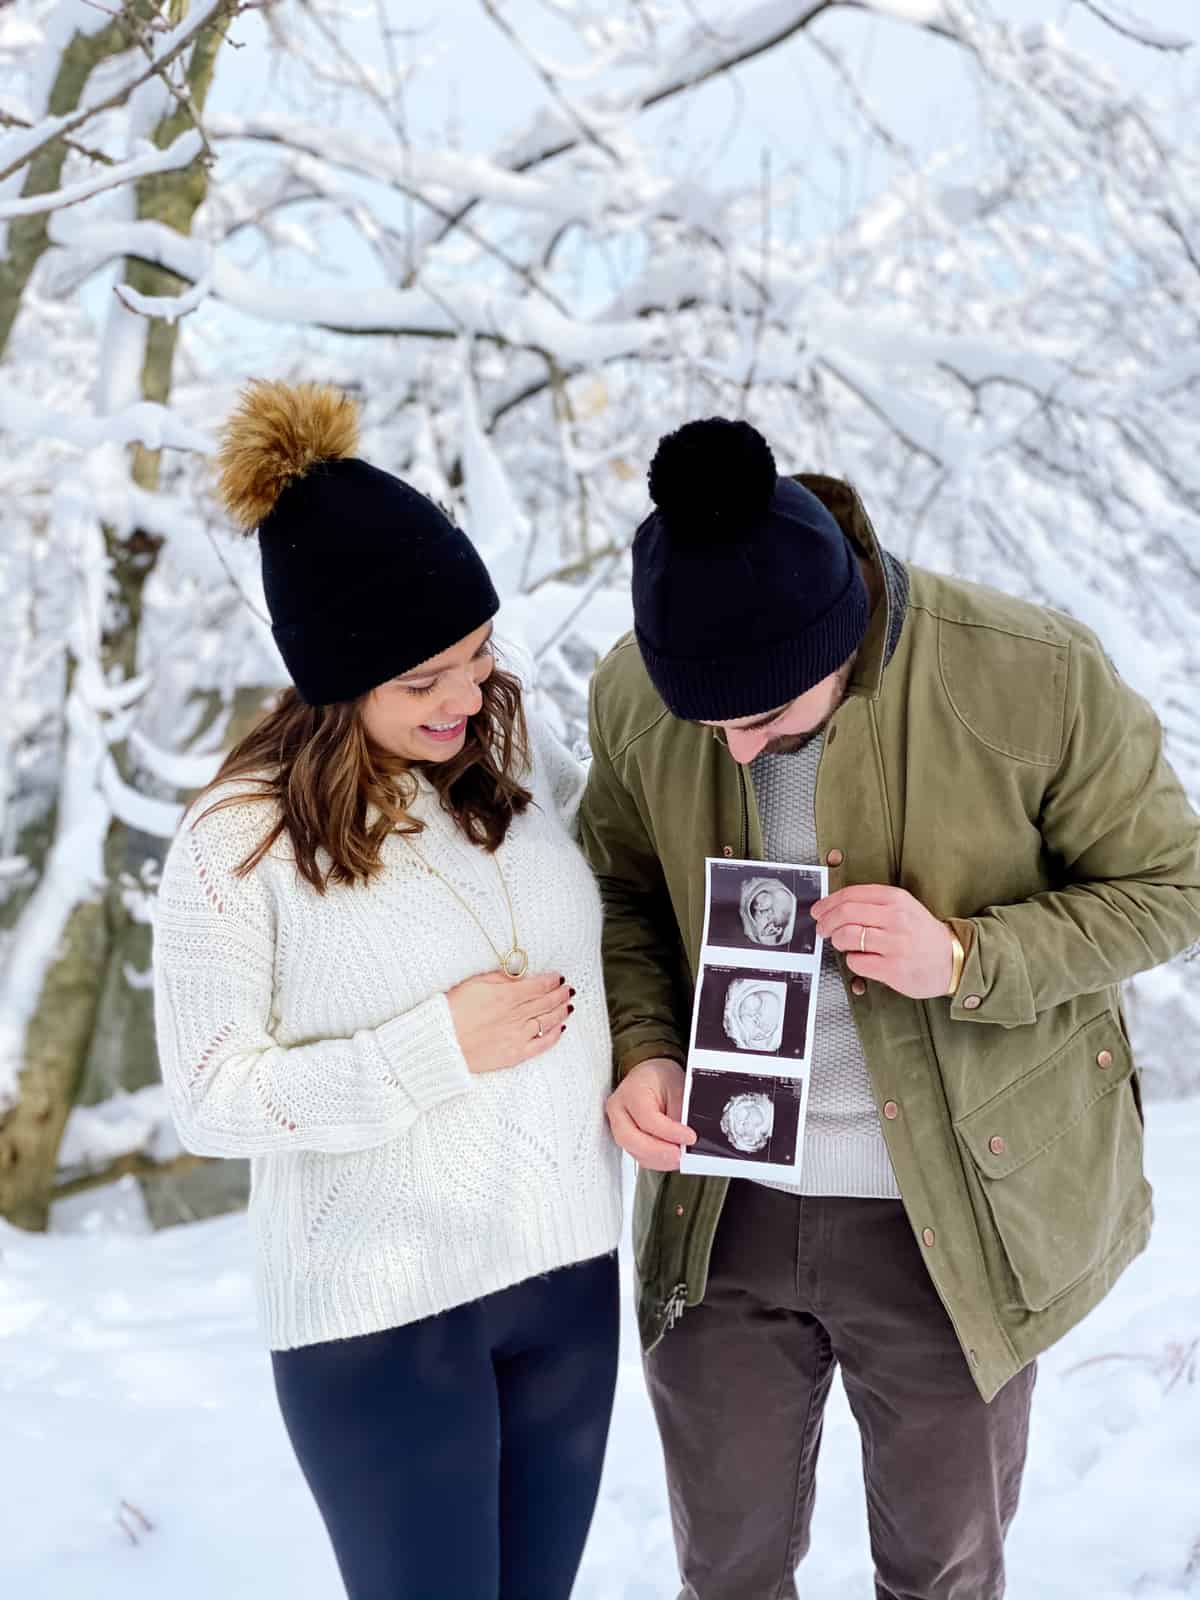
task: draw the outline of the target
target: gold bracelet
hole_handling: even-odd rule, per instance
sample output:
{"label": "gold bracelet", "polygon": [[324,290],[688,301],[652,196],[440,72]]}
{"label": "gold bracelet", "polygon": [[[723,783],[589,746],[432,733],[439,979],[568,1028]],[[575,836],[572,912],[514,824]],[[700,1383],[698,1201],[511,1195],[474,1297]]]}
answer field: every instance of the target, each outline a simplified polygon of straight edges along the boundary
{"label": "gold bracelet", "polygon": [[953,964],[950,984],[946,992],[947,997],[955,996],[960,985],[966,958],[966,952],[961,942],[951,926],[947,922],[946,926],[952,940]]}

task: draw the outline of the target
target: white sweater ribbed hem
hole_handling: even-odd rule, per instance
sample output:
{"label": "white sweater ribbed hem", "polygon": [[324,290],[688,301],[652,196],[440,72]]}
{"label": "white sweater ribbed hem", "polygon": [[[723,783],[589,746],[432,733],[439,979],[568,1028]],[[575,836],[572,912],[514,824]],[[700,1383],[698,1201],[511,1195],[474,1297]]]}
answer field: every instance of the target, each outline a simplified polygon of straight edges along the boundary
{"label": "white sweater ribbed hem", "polygon": [[539,1234],[533,1239],[507,1232],[485,1245],[477,1238],[461,1239],[437,1261],[409,1271],[385,1254],[351,1272],[337,1272],[318,1280],[294,1270],[283,1275],[256,1273],[256,1288],[260,1321],[270,1349],[283,1350],[376,1332],[426,1318],[508,1288],[533,1277],[599,1257],[618,1249],[622,1225],[621,1203],[615,1188],[600,1193],[580,1194],[574,1204],[541,1209]]}

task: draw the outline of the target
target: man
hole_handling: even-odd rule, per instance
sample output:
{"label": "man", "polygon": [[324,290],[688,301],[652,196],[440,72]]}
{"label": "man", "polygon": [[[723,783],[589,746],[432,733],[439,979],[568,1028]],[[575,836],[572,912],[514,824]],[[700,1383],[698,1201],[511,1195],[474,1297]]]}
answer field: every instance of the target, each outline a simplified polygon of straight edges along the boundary
{"label": "man", "polygon": [[[777,478],[769,446],[749,425],[712,418],[663,439],[649,474],[655,510],[639,530],[633,550],[635,631],[602,662],[591,693],[592,766],[581,825],[606,902],[606,971],[619,1082],[608,1109],[616,1139],[641,1165],[633,1231],[648,1381],[665,1451],[685,1600],[773,1600],[796,1595],[793,1574],[807,1547],[822,1410],[836,1364],[860,1429],[878,1600],[996,1600],[1003,1592],[1003,1544],[1023,1470],[1035,1358],[1095,1306],[1148,1239],[1152,1207],[1142,1168],[1140,1096],[1118,996],[1120,982],[1177,954],[1200,935],[1200,825],[1162,756],[1160,727],[1148,707],[1120,681],[1093,634],[1069,617],[903,564],[882,550],[855,492],[830,477]],[[803,1161],[795,1188],[679,1174],[683,1069],[705,908],[706,856],[827,864],[831,893],[812,908],[825,943]]]}

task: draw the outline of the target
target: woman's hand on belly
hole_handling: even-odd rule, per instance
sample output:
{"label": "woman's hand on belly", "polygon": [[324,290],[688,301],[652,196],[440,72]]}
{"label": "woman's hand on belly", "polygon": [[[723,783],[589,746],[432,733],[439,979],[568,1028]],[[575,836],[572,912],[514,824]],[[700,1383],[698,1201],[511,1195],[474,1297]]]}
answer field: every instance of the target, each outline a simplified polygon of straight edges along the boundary
{"label": "woman's hand on belly", "polygon": [[467,1066],[473,1074],[486,1074],[515,1066],[548,1051],[561,1037],[571,1010],[570,990],[559,974],[542,974],[514,980],[498,972],[489,972],[461,982],[447,993],[452,1019]]}

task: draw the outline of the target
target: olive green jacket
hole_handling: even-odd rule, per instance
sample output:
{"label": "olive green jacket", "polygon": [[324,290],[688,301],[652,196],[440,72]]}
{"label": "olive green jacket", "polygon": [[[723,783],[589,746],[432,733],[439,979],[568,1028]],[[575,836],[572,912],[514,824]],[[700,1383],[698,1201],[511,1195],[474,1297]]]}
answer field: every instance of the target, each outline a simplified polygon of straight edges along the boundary
{"label": "olive green jacket", "polygon": [[[1093,634],[1072,619],[980,587],[898,564],[882,553],[857,495],[837,479],[803,476],[883,583],[847,697],[829,725],[816,788],[816,832],[832,889],[862,883],[901,885],[939,917],[969,920],[972,944],[956,998],[916,1002],[874,983],[851,1000],[877,1104],[894,1100],[900,1113],[880,1121],[904,1203],[926,1263],[985,1398],[1083,1317],[1148,1241],[1152,1195],[1143,1175],[1140,1095],[1118,996],[1120,982],[1175,955],[1200,937],[1200,823],[1162,755],[1160,726],[1148,706],[1120,680]],[[582,838],[606,901],[605,970],[618,1073],[661,1053],[684,1060],[704,917],[706,856],[763,857],[762,831],[750,777],[709,729],[672,718],[655,692],[628,637],[601,664],[591,690],[591,770],[581,815]],[[705,1294],[709,1255],[729,1180],[640,1172],[634,1220],[640,1327],[647,1348]]]}

